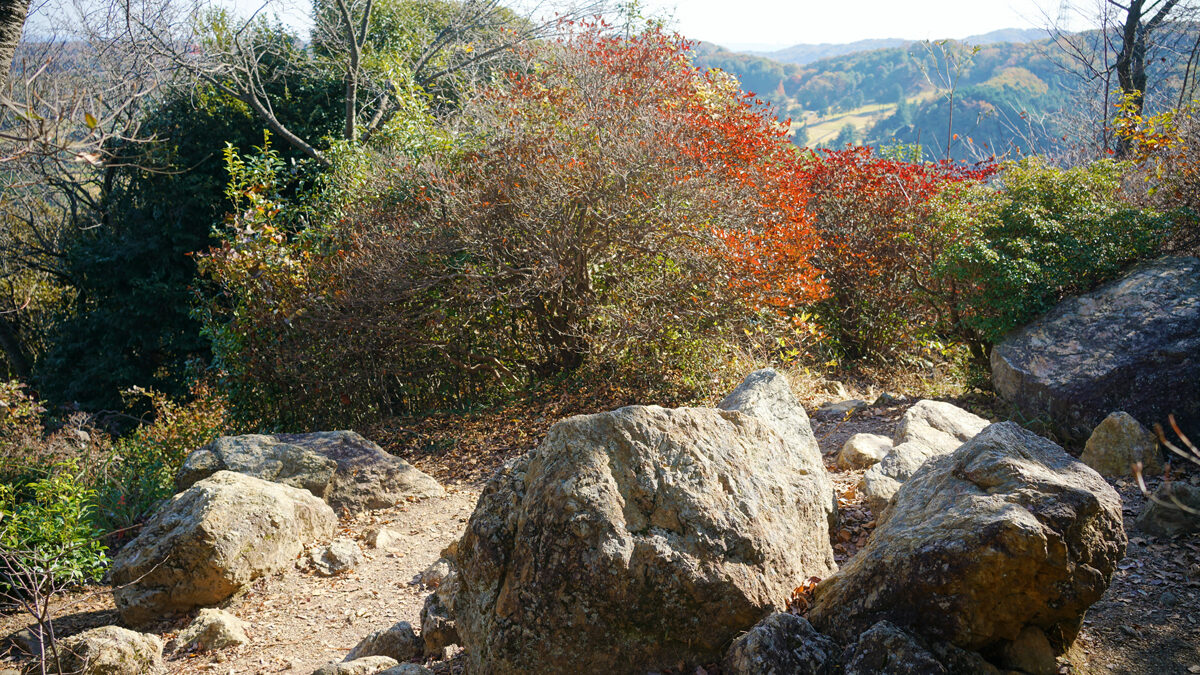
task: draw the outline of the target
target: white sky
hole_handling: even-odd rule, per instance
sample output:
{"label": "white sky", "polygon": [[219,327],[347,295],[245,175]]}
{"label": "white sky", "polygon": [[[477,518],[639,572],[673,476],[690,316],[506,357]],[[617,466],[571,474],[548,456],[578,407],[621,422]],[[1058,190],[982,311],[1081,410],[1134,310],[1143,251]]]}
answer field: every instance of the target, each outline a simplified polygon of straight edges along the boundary
{"label": "white sky", "polygon": [[1043,7],[1054,17],[1058,12],[1060,0],[643,0],[643,6],[650,10],[674,15],[674,28],[689,38],[707,41],[735,49],[778,48],[801,43],[841,43],[874,38],[936,39],[959,38],[1003,28],[1042,28],[1045,24]]}
{"label": "white sky", "polygon": [[[802,43],[840,43],[872,38],[936,39],[959,38],[1003,28],[1042,28],[1046,22],[1044,11],[1057,16],[1061,0],[641,0],[645,13],[673,18],[668,25],[691,39],[708,41],[734,49],[775,49]],[[293,26],[306,25],[311,0],[222,0],[231,3],[243,12],[253,11],[268,2],[268,13],[278,14]],[[511,4],[520,5],[532,0],[510,0]]]}

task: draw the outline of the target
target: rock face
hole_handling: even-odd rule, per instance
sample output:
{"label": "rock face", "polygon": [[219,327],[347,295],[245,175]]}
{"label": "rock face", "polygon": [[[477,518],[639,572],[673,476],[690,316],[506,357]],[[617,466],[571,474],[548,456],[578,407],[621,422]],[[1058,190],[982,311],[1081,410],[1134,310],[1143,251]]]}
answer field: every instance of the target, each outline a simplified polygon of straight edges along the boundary
{"label": "rock face", "polygon": [[249,641],[246,633],[247,623],[222,609],[200,609],[197,616],[172,642],[171,649],[195,650],[200,652],[223,649],[227,647],[245,644]]}
{"label": "rock face", "polygon": [[[1172,537],[1184,534],[1200,532],[1200,488],[1182,483],[1173,482],[1161,484],[1154,494],[1157,500],[1166,504],[1148,501],[1142,512],[1138,517],[1135,524],[1138,530],[1154,535]],[[1186,508],[1180,509],[1176,503],[1177,501]]]}
{"label": "rock face", "polygon": [[337,519],[330,507],[307,491],[223,470],[176,495],[145,524],[138,536],[123,547],[114,559],[111,572],[117,608],[126,624],[139,625],[167,614],[222,602],[251,581],[290,566],[308,541],[332,536]]}
{"label": "rock face", "polygon": [[868,506],[877,514],[882,514],[899,487],[906,481],[929,459],[951,453],[990,424],[987,420],[948,403],[923,399],[907,410],[894,429],[894,446],[881,461],[869,468],[860,482],[859,489],[865,496]]}
{"label": "rock face", "polygon": [[837,502],[832,483],[824,464],[819,446],[804,409],[795,398],[786,377],[773,369],[768,368],[756,371],[747,376],[739,386],[718,404],[718,409],[738,412],[758,418],[779,434],[792,454],[802,459],[812,487],[824,502],[830,527],[836,526],[837,517]]}
{"label": "rock face", "polygon": [[473,673],[644,672],[683,663],[719,662],[730,639],[785,603],[792,590],[810,576],[825,576],[835,568],[828,538],[826,495],[816,487],[811,459],[756,417],[725,410],[631,406],[607,413],[573,417],[556,424],[538,449],[503,466],[486,485],[455,554],[457,568],[440,589],[454,618]]}
{"label": "rock face", "polygon": [[948,672],[941,662],[912,636],[888,621],[881,621],[862,633],[845,651],[845,675],[943,675]]}
{"label": "rock face", "polygon": [[806,619],[789,613],[775,613],[759,622],[749,631],[734,641],[723,663],[722,672],[731,675],[790,675],[801,673],[812,675],[833,675],[841,672],[841,648],[829,638],[817,632]]}
{"label": "rock face", "polygon": [[952,454],[929,460],[897,493],[886,516],[867,544],[844,569],[817,586],[809,617],[815,627],[846,642],[881,619],[936,641],[945,641],[969,650],[993,650],[1017,639],[1026,627],[1040,628],[1059,653],[1076,637],[1085,609],[1101,597],[1126,547],[1119,496],[1100,476],[1053,443],[1009,422],[991,425]]}
{"label": "rock face", "polygon": [[1142,462],[1144,474],[1157,475],[1162,473],[1155,435],[1126,412],[1114,412],[1104,419],[1093,431],[1079,459],[1105,477],[1115,477],[1132,475],[1131,466],[1136,462]]}
{"label": "rock face", "polygon": [[399,458],[387,453],[374,443],[351,431],[338,431],[306,434],[250,435],[220,438],[188,456],[176,479],[177,487],[182,490],[218,471],[228,470],[308,490],[329,503],[335,510],[355,513],[370,509],[387,508],[407,498],[420,498],[444,495],[444,490],[435,480]]}
{"label": "rock face", "polygon": [[893,440],[887,437],[875,434],[859,433],[850,437],[841,448],[837,457],[837,467],[844,469],[850,469],[867,468],[882,461],[893,448]]}
{"label": "rock face", "polygon": [[115,626],[102,626],[58,641],[58,668],[54,672],[69,673],[76,675],[157,675],[166,671],[162,657],[163,643],[157,636],[139,633]]}
{"label": "rock face", "polygon": [[439,594],[434,593],[427,596],[420,614],[421,628],[421,635],[424,645],[424,655],[428,658],[442,659],[448,646],[460,644],[460,639],[456,626]]}
{"label": "rock face", "polygon": [[990,354],[995,390],[1031,418],[1048,418],[1063,437],[1081,443],[1112,410],[1124,410],[1146,425],[1164,421],[1173,412],[1185,427],[1195,430],[1200,410],[1200,315],[1200,258],[1169,257],[1138,268],[1122,279],[1084,295],[1062,302],[1040,319],[1006,337]]}
{"label": "rock face", "polygon": [[401,621],[387,629],[373,632],[360,641],[350,652],[344,660],[348,662],[371,656],[383,656],[391,658],[396,662],[403,662],[421,655],[423,651],[423,645],[408,622]]}

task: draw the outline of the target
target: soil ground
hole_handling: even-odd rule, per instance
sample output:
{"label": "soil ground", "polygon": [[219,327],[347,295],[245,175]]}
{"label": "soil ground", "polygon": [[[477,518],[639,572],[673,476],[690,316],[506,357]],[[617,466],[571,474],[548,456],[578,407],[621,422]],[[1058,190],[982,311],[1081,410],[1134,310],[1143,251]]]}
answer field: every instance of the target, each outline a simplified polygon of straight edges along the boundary
{"label": "soil ground", "polygon": [[[394,551],[373,550],[363,544],[367,559],[350,574],[326,579],[296,568],[261,581],[225,607],[251,625],[251,644],[206,655],[169,654],[167,664],[172,673],[311,673],[317,666],[341,659],[365,634],[403,620],[419,627],[419,613],[427,590],[412,580],[438,558],[441,550],[461,535],[484,480],[501,462],[535,447],[551,423],[568,413],[608,409],[626,401],[598,399],[578,408],[565,401],[522,405],[467,417],[445,416],[370,431],[382,444],[438,478],[449,488],[445,497],[416,502],[344,522],[340,536],[359,537],[372,525],[383,524],[404,536]],[[1089,610],[1080,638],[1060,664],[1060,673],[1151,675],[1200,673],[1200,535],[1164,541],[1137,532],[1132,522],[1145,502],[1135,483],[1131,479],[1111,481],[1124,498],[1129,550],[1104,597]],[[862,432],[888,435],[908,404],[868,408],[836,420],[814,419],[813,425],[840,497],[842,522],[831,538],[839,564],[853,556],[869,536],[875,521],[855,488],[862,471],[840,471],[832,465],[833,456],[849,436]],[[107,587],[86,589],[59,600],[56,627],[61,636],[118,621]],[[28,623],[21,614],[0,615],[0,636],[11,635]],[[461,657],[428,665],[438,672],[462,672]],[[156,628],[167,640],[187,622],[182,620]],[[18,650],[9,644],[0,667],[20,661]],[[992,411],[971,401],[955,401],[986,415]],[[1200,484],[1200,471],[1176,476]]]}

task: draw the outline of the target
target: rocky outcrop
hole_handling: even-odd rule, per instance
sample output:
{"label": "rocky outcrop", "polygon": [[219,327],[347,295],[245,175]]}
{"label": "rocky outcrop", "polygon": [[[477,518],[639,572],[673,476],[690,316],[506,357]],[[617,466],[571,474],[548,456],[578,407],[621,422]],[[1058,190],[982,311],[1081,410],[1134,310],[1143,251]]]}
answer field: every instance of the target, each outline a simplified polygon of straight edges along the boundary
{"label": "rocky outcrop", "polygon": [[969,650],[996,650],[1017,639],[1028,626],[1041,630],[1060,653],[1077,635],[1085,609],[1101,597],[1125,549],[1120,498],[1102,477],[1051,442],[1008,421],[990,426],[951,454],[931,459],[899,489],[886,515],[866,545],[841,571],[817,585],[808,618],[819,630],[847,642],[878,621],[887,620],[907,630]]}
{"label": "rocky outcrop", "polygon": [[460,645],[460,639],[456,626],[439,594],[434,593],[427,596],[420,614],[421,628],[421,636],[424,646],[424,655],[428,658],[440,659],[444,657],[446,648],[452,645]]}
{"label": "rocky outcrop", "polygon": [[415,633],[410,623],[402,620],[387,629],[375,631],[366,636],[352,649],[344,660],[348,662],[371,656],[384,656],[392,659],[396,662],[403,662],[422,655],[423,645]]}
{"label": "rocky outcrop", "polygon": [[948,403],[923,399],[907,410],[898,422],[894,432],[894,445],[881,461],[870,467],[861,479],[859,490],[863,493],[869,508],[877,514],[882,514],[899,487],[906,481],[929,459],[951,453],[989,424],[987,420]]}
{"label": "rocky outcrop", "polygon": [[1079,459],[1105,477],[1132,476],[1134,463],[1142,463],[1142,472],[1147,475],[1160,475],[1163,469],[1159,457],[1156,436],[1126,412],[1114,412],[1106,417],[1093,431]]}
{"label": "rocky outcrop", "polygon": [[115,602],[124,622],[138,626],[167,614],[218,604],[257,578],[274,573],[292,564],[307,542],[331,536],[337,521],[331,508],[308,491],[223,470],[176,495],[147,522],[138,535],[116,554],[111,571]]}
{"label": "rocky outcrop", "polygon": [[1168,537],[1200,532],[1200,488],[1183,483],[1171,482],[1160,485],[1153,494],[1153,499],[1149,500],[1135,522],[1137,529],[1149,534]]}
{"label": "rocky outcrop", "polygon": [[222,649],[228,647],[246,644],[249,640],[246,631],[248,624],[225,610],[205,608],[200,610],[195,619],[172,640],[169,650],[191,650],[202,652]]}
{"label": "rocky outcrop", "polygon": [[718,409],[739,412],[755,417],[765,423],[783,439],[790,453],[804,462],[804,471],[813,489],[825,503],[829,526],[834,527],[837,521],[837,502],[832,482],[824,465],[820,449],[806,412],[795,398],[786,377],[773,369],[768,368],[756,371],[747,376],[740,385],[717,405]]}
{"label": "rocky outcrop", "polygon": [[801,673],[812,675],[833,675],[841,672],[841,647],[827,637],[818,633],[805,618],[789,613],[774,613],[761,621],[732,644],[723,663],[722,673],[729,675],[790,675]]}
{"label": "rocky outcrop", "polygon": [[845,675],[944,675],[948,672],[941,662],[914,637],[888,621],[880,621],[860,635],[845,651]]}
{"label": "rocky outcrop", "polygon": [[728,642],[784,603],[794,588],[812,576],[825,576],[835,568],[828,538],[826,495],[818,487],[810,457],[754,416],[724,410],[630,406],[613,412],[568,418],[554,426],[538,449],[503,466],[488,482],[456,551],[456,570],[441,586],[473,673],[642,672],[679,664],[719,661]]}
{"label": "rocky outcrop", "polygon": [[227,470],[308,490],[329,503],[335,510],[355,513],[370,509],[386,508],[406,499],[441,496],[445,491],[435,480],[399,458],[387,453],[374,443],[351,431],[337,431],[305,434],[249,435],[221,438],[189,455],[176,478],[177,487],[181,490],[218,471]]}
{"label": "rocky outcrop", "polygon": [[162,657],[163,643],[157,636],[136,632],[115,626],[102,626],[57,641],[57,669],[53,671],[75,675],[156,675],[167,672]]}
{"label": "rocky outcrop", "polygon": [[1200,258],[1170,257],[1139,267],[1120,280],[1059,304],[1038,320],[1006,337],[990,354],[994,386],[1000,395],[1014,404],[1029,418],[1047,419],[1062,437],[1081,443],[1112,410],[1124,410],[1147,426],[1164,421],[1171,412],[1194,430],[1200,413],[1200,326]]}
{"label": "rocky outcrop", "polygon": [[859,433],[850,437],[843,445],[837,456],[836,463],[839,468],[848,470],[852,469],[867,468],[882,461],[892,449],[894,445],[892,439],[881,435],[865,433]]}

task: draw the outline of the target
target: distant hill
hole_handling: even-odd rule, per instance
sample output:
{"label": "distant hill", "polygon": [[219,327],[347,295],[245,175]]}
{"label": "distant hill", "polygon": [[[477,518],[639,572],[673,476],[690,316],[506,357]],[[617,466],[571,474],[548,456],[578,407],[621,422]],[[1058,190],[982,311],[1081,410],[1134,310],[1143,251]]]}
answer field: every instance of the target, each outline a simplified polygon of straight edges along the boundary
{"label": "distant hill", "polygon": [[[766,57],[782,63],[805,65],[823,59],[886,48],[904,47],[916,41],[908,39],[886,38],[863,40],[846,43],[799,44],[779,50],[769,51],[746,51],[750,55]],[[1009,28],[967,37],[961,41],[974,45],[982,45],[1002,42],[1023,43],[1045,39],[1047,35],[1045,29],[1030,29]]]}

